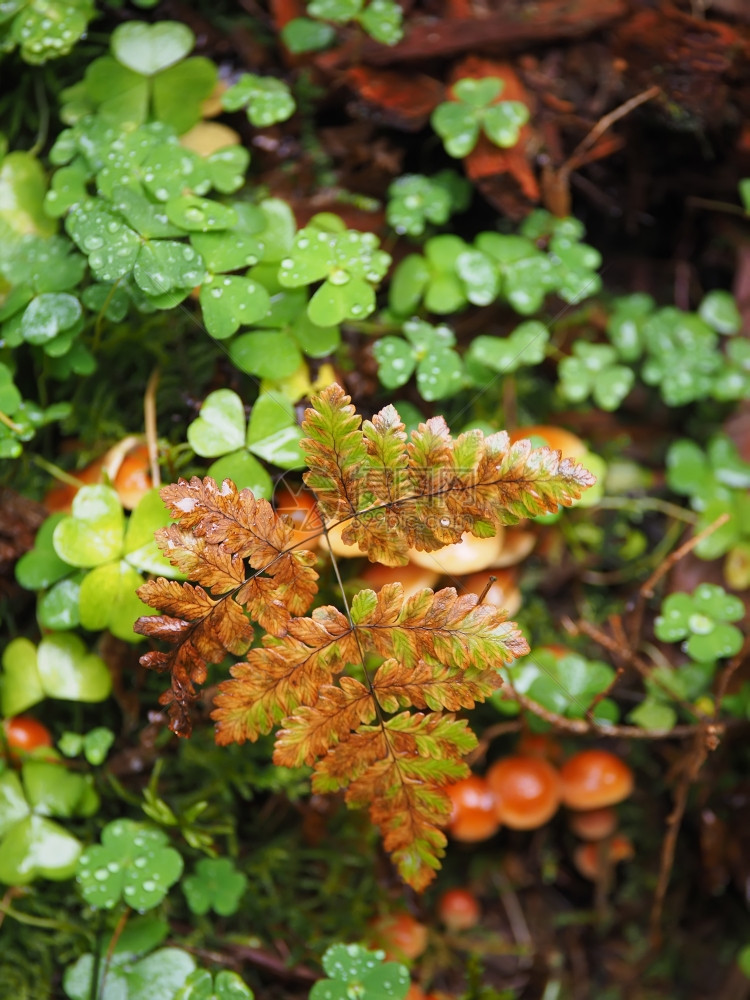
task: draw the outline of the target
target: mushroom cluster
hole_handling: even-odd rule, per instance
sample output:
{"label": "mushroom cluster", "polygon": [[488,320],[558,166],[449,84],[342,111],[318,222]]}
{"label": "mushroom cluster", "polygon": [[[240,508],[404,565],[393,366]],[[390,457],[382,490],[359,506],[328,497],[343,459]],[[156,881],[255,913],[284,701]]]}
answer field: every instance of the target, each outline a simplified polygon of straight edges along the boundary
{"label": "mushroom cluster", "polygon": [[558,745],[547,737],[543,743],[538,737],[526,736],[520,745],[523,752],[500,759],[491,765],[484,776],[474,774],[447,787],[452,805],[452,813],[448,828],[452,839],[468,843],[482,841],[492,836],[503,826],[515,830],[533,830],[547,823],[563,804],[569,811],[569,827],[584,842],[575,852],[574,863],[584,877],[595,879],[602,865],[615,863],[632,856],[632,846],[626,838],[616,834],[617,816],[612,807],[629,796],[633,788],[633,772],[621,759],[608,751],[596,748],[580,752],[572,756],[558,769],[548,757],[557,755]]}

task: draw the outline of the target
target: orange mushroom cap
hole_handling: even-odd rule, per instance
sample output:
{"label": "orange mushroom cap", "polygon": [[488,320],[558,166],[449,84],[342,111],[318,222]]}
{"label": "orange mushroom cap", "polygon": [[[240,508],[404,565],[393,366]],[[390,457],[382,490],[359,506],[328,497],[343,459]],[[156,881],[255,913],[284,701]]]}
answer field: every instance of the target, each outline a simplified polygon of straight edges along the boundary
{"label": "orange mushroom cap", "polygon": [[437,908],[438,916],[448,929],[454,931],[466,930],[476,926],[480,919],[481,909],[477,897],[467,889],[455,888],[445,891],[438,901]]}
{"label": "orange mushroom cap", "polygon": [[419,566],[430,569],[441,575],[464,575],[480,571],[494,565],[502,550],[504,542],[504,529],[500,526],[493,537],[481,538],[465,532],[460,542],[448,545],[431,553],[411,548],[408,553],[410,561]]}
{"label": "orange mushroom cap", "polygon": [[133,510],[147,492],[154,488],[150,470],[150,462],[148,448],[145,443],[139,443],[124,454],[112,483],[118,494],[123,507],[129,510]]}
{"label": "orange mushroom cap", "polygon": [[406,912],[399,912],[378,917],[370,925],[370,936],[373,943],[384,950],[388,959],[398,961],[417,959],[426,949],[428,940],[428,928]]}
{"label": "orange mushroom cap", "polygon": [[510,615],[515,614],[521,606],[521,595],[516,583],[516,577],[514,571],[507,570],[484,571],[470,575],[462,581],[464,590],[479,595],[483,593],[489,582],[491,577],[495,577],[483,599],[483,603],[491,604],[506,611]]}
{"label": "orange mushroom cap", "polygon": [[293,491],[285,487],[279,487],[274,492],[273,501],[276,512],[290,517],[293,523],[292,545],[298,545],[302,544],[309,549],[313,550],[319,546],[322,535],[323,523],[317,508],[314,495],[310,491],[303,489]]}
{"label": "orange mushroom cap", "polygon": [[563,755],[562,747],[556,738],[547,733],[536,733],[524,731],[520,737],[516,747],[516,753],[521,756],[542,758],[554,764],[560,763]]}
{"label": "orange mushroom cap", "polygon": [[613,865],[626,860],[630,860],[634,855],[634,849],[632,843],[627,837],[618,834],[610,840],[592,841],[578,845],[573,856],[575,867],[584,878],[594,881],[606,865]]}
{"label": "orange mushroom cap", "polygon": [[438,579],[438,573],[409,562],[406,566],[390,567],[379,563],[369,564],[360,575],[361,580],[371,589],[378,591],[387,584],[397,582],[402,584],[406,598],[410,597],[426,588],[432,589]]}
{"label": "orange mushroom cap", "polygon": [[561,799],[561,786],[559,774],[549,762],[537,757],[512,756],[500,760],[491,766],[486,775],[487,782],[495,798],[497,816],[508,828],[520,830],[535,829],[548,821],[558,809]]}
{"label": "orange mushroom cap", "polygon": [[633,772],[620,758],[602,749],[591,749],[574,755],[563,766],[560,773],[562,784],[562,800],[567,807],[576,810],[588,810],[616,804],[629,796],[633,788]]}
{"label": "orange mushroom cap", "polygon": [[550,425],[533,425],[514,429],[509,434],[511,443],[534,437],[542,438],[552,450],[559,450],[564,458],[576,458],[586,453],[588,449],[585,443],[576,435],[567,429]]}
{"label": "orange mushroom cap", "polygon": [[608,806],[596,809],[571,812],[568,818],[568,824],[572,832],[582,839],[588,841],[594,841],[603,839],[612,835],[617,828],[617,815],[614,809]]}
{"label": "orange mushroom cap", "polygon": [[446,791],[452,801],[452,813],[448,828],[449,832],[454,839],[466,842],[477,842],[493,836],[501,826],[496,813],[495,799],[485,779],[478,775],[470,776],[446,787]]}

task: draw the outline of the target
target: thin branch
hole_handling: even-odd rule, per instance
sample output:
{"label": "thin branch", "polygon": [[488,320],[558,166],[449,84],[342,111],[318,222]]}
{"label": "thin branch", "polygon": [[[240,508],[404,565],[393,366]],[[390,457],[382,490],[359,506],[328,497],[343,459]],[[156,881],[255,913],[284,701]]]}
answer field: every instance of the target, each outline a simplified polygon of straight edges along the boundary
{"label": "thin branch", "polygon": [[677,840],[687,804],[690,789],[706,759],[710,748],[704,726],[699,728],[695,735],[695,746],[675,793],[674,807],[667,820],[667,829],[662,846],[658,880],[655,892],[650,919],[650,934],[652,947],[656,947],[661,937],[661,921],[665,899],[673,867]]}
{"label": "thin branch", "polygon": [[662,562],[642,585],[638,593],[638,597],[632,612],[628,617],[627,630],[631,647],[638,647],[646,602],[654,596],[656,584],[671,570],[673,566],[690,552],[704,539],[708,537],[729,520],[730,514],[725,512],[705,528],[692,536]]}
{"label": "thin branch", "polygon": [[161,485],[161,477],[159,464],[156,398],[156,393],[160,376],[160,371],[157,366],[152,372],[148,380],[143,402],[144,412],[144,423],[149,461],[150,472],[153,486],[157,488]]}
{"label": "thin branch", "polygon": [[642,104],[658,96],[661,92],[661,88],[655,85],[636,95],[601,118],[581,141],[559,170],[558,173],[568,174],[586,163],[585,154],[612,125]]}

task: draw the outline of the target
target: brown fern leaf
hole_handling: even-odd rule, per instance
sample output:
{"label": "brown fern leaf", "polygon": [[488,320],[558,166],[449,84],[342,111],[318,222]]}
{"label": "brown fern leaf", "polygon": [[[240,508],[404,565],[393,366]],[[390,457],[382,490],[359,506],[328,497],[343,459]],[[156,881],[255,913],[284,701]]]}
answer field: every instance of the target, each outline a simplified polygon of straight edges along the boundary
{"label": "brown fern leaf", "polygon": [[[292,614],[303,614],[309,607],[317,591],[317,573],[312,569],[315,559],[310,551],[294,547],[292,522],[287,518],[278,517],[267,500],[256,499],[249,489],[239,491],[230,480],[224,480],[221,489],[210,476],[201,480],[194,476],[189,482],[183,479],[162,489],[160,495],[182,528],[229,553],[247,561],[252,568],[265,573],[276,581],[282,592],[275,598],[283,601]],[[156,533],[156,540],[171,562],[184,557],[179,551],[179,536],[169,526]],[[204,568],[198,557],[192,568],[192,578],[206,584],[201,575]]]}
{"label": "brown fern leaf", "polygon": [[574,503],[595,479],[586,469],[548,448],[532,449],[528,441],[512,445],[505,431],[485,438],[478,429],[452,439],[443,417],[432,418],[412,432],[408,441],[396,409],[389,405],[362,425],[340,387],[334,385],[315,398],[302,426],[307,435],[302,444],[311,467],[304,480],[315,492],[326,523],[347,522],[341,536],[345,542],[358,545],[370,558],[391,566],[406,564],[409,548],[430,551],[460,540],[465,531],[483,537],[494,534],[497,527]]}
{"label": "brown fern leaf", "polygon": [[444,709],[454,712],[463,708],[470,709],[478,702],[482,702],[502,685],[502,678],[497,670],[470,671],[419,660],[413,667],[407,667],[395,659],[387,659],[379,668],[373,680],[373,690],[378,703],[385,712],[392,713],[411,705],[419,709],[429,708],[437,711]]}
{"label": "brown fern leaf", "polygon": [[273,757],[274,763],[281,766],[296,767],[304,763],[312,764],[332,746],[349,738],[351,734],[360,724],[369,722],[375,717],[375,708],[372,696],[368,688],[358,680],[345,676],[340,678],[340,686],[327,685],[320,690],[318,699],[312,707],[303,706],[293,715],[284,720],[284,729],[278,733]]}
{"label": "brown fern leaf", "polygon": [[480,669],[491,667],[497,668],[528,652],[528,644],[514,623],[508,621],[504,611],[488,604],[478,604],[478,597],[472,593],[458,596],[454,588],[446,588],[435,593],[426,589],[406,600],[401,583],[386,584],[379,592],[361,591],[352,602],[351,612],[362,642],[384,657],[394,657],[411,667],[420,660],[431,658],[450,666],[458,665]]}
{"label": "brown fern leaf", "polygon": [[338,385],[333,384],[313,399],[314,406],[306,410],[302,426],[307,436],[300,442],[310,469],[303,477],[305,482],[315,493],[319,508],[326,522],[337,521],[362,509],[361,498],[364,486],[360,471],[366,455],[360,419],[351,403],[350,399]]}
{"label": "brown fern leaf", "polygon": [[272,635],[284,635],[293,615],[305,614],[317,591],[314,553],[293,548],[291,524],[277,516],[266,500],[256,500],[250,490],[239,490],[227,479],[220,489],[210,477],[202,480],[195,477],[189,482],[182,480],[161,490],[161,496],[180,524],[171,524],[156,533],[157,543],[168,558],[200,587],[163,580],[149,581],[138,590],[143,600],[169,617],[141,617],[135,624],[136,633],[166,640],[177,648],[169,653],[150,652],[140,659],[144,666],[172,673],[171,691],[165,694],[161,703],[170,705],[171,728],[182,736],[190,733],[189,709],[196,696],[195,686],[205,681],[207,662],[220,662],[228,652],[242,655],[254,636],[248,615]]}
{"label": "brown fern leaf", "polygon": [[205,681],[208,662],[220,662],[228,652],[240,655],[246,651],[253,637],[253,628],[240,606],[230,599],[212,599],[202,587],[160,579],[145,582],[138,592],[146,603],[160,608],[169,614],[139,618],[135,629],[144,635],[163,640],[177,648],[168,652],[151,651],[140,658],[142,665],[160,672],[171,671],[171,688],[160,696],[160,703],[169,706],[170,726],[177,735],[188,736],[191,730],[190,706],[197,696],[195,686]]}
{"label": "brown fern leaf", "polygon": [[321,793],[348,785],[346,801],[353,806],[368,806],[372,821],[381,829],[386,850],[391,854],[404,880],[420,892],[433,879],[447,840],[441,829],[450,816],[450,801],[444,787],[466,775],[468,768],[460,758],[476,745],[476,740],[465,724],[449,715],[403,713],[387,721],[382,728],[363,726],[345,742],[333,747],[315,767],[313,789]]}
{"label": "brown fern leaf", "polygon": [[248,653],[247,662],[237,664],[230,669],[233,679],[221,683],[212,717],[216,723],[216,742],[222,744],[251,741],[268,732],[284,717],[293,713],[300,705],[315,706],[321,687],[331,683],[334,674],[360,659],[359,646],[347,619],[331,606],[315,609],[311,618],[294,619],[289,623],[288,634],[281,639],[264,638],[264,648],[255,648]]}

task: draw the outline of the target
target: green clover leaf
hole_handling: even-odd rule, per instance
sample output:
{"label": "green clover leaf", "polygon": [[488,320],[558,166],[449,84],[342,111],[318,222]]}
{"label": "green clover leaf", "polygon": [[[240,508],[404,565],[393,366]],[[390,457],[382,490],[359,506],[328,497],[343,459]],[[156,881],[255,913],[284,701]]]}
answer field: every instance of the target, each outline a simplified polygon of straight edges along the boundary
{"label": "green clover leaf", "polygon": [[323,281],[312,297],[307,308],[308,317],[315,325],[323,327],[336,325],[346,319],[364,319],[375,310],[374,286],[381,281],[391,262],[390,255],[378,249],[379,241],[375,235],[352,230],[332,231],[319,228],[312,219],[310,225],[298,232],[288,256],[281,260],[278,275],[279,283],[286,288],[295,288]]}
{"label": "green clover leaf", "polygon": [[601,287],[601,278],[596,272],[602,262],[601,255],[594,247],[557,233],[549,242],[549,252],[554,270],[556,292],[564,301],[574,304],[597,293]]}
{"label": "green clover leaf", "polygon": [[[65,515],[61,514],[54,514],[44,520],[37,533],[33,549],[25,553],[16,564],[15,573],[17,582],[23,587],[30,590],[39,590],[49,587],[70,572],[70,565],[61,558],[54,549],[53,536],[55,528]],[[13,410],[0,405],[2,411],[12,414]]]}
{"label": "green clover leaf", "polygon": [[288,86],[284,82],[273,77],[263,77],[253,74],[243,73],[238,82],[228,89],[222,96],[222,106],[229,111],[236,111],[244,107],[249,121],[257,127],[266,127],[289,119],[295,110],[296,104]]}
{"label": "green clover leaf", "polygon": [[0,882],[13,885],[24,885],[39,877],[55,880],[66,880],[74,874],[82,846],[79,841],[49,817],[66,818],[93,815],[99,807],[99,800],[90,777],[70,772],[60,764],[43,761],[29,761],[22,766],[20,777],[16,772],[8,770],[0,774]]}
{"label": "green clover leaf", "polygon": [[[196,962],[188,952],[167,946],[140,958],[130,953],[116,949],[109,962],[97,961],[92,953],[86,953],[66,969],[63,979],[63,988],[69,1000],[88,1000],[93,995],[102,1000],[173,1000],[196,968]],[[98,985],[93,985],[96,968],[99,974]]]}
{"label": "green clover leaf", "polygon": [[453,95],[456,99],[442,103],[432,112],[431,124],[443,141],[447,154],[459,158],[467,156],[475,146],[481,130],[496,145],[505,148],[515,145],[519,138],[520,130],[529,118],[528,108],[522,102],[514,101],[497,102],[505,83],[499,78],[467,79],[459,80],[452,88]]}
{"label": "green clover leaf", "polygon": [[686,639],[685,647],[688,654],[697,662],[707,662],[733,655],[740,650],[743,640],[742,632],[730,623],[744,618],[744,605],[740,599],[727,593],[722,587],[708,583],[698,585],[691,596],[682,592],[670,594],[662,604],[661,614],[655,619],[654,628],[656,636],[663,641],[672,642]]}
{"label": "green clover leaf", "polygon": [[[583,718],[592,702],[610,688],[615,678],[614,670],[600,660],[590,660],[572,651],[560,657],[555,650],[542,647],[535,650],[531,655],[519,659],[506,669],[515,690],[550,710],[570,718]],[[493,695],[491,702],[504,714],[517,714],[517,704],[503,695]],[[595,716],[603,720],[616,721],[617,715],[612,716],[614,706],[606,698],[598,701]]]}
{"label": "green clover leaf", "polygon": [[403,328],[407,340],[392,336],[381,338],[372,349],[379,364],[379,378],[385,387],[394,388],[406,383],[416,369],[417,385],[421,396],[429,401],[453,395],[464,383],[464,370],[462,361],[454,349],[455,336],[448,326],[433,326],[421,320],[406,321]]}
{"label": "green clover leaf", "polygon": [[8,644],[3,654],[2,699],[3,714],[7,716],[16,715],[47,697],[73,701],[98,702],[107,698],[111,690],[111,676],[103,660],[89,651],[77,635],[67,633],[43,637],[38,647],[25,637],[17,637]]}
{"label": "green clover leaf", "polygon": [[151,909],[160,903],[172,884],[182,875],[183,861],[179,853],[168,845],[167,835],[157,828],[130,820],[115,820],[104,827],[101,836],[101,844],[88,847],[79,860],[77,878],[83,897],[89,905],[99,909],[111,909],[121,901],[140,912]]}
{"label": "green clover leaf", "polygon": [[335,39],[336,33],[333,27],[305,17],[297,17],[286,23],[282,29],[281,36],[283,43],[292,54],[299,54],[312,51],[319,51],[328,47]]}
{"label": "green clover leaf", "polygon": [[397,233],[418,236],[424,232],[426,223],[430,222],[439,225],[444,223],[449,219],[451,208],[451,198],[448,189],[444,186],[423,175],[415,174],[404,174],[388,187],[389,199],[386,214],[387,221]]}
{"label": "green clover leaf", "polygon": [[644,337],[643,328],[645,321],[654,310],[655,302],[650,296],[639,293],[615,299],[614,309],[607,325],[607,335],[622,360],[633,361],[640,359],[644,346]]}
{"label": "green clover leaf", "polygon": [[724,364],[715,377],[712,388],[711,395],[721,401],[732,401],[750,398],[750,339],[735,337],[727,345]]}
{"label": "green clover leaf", "polygon": [[59,749],[67,757],[73,757],[83,752],[87,762],[93,766],[98,766],[103,763],[115,739],[115,734],[106,727],[95,727],[84,734],[80,734],[69,731],[64,732],[58,742]]}
{"label": "green clover leaf", "polygon": [[648,318],[643,325],[643,337],[647,352],[647,357],[642,370],[642,379],[649,385],[659,385],[662,397],[669,406],[679,406],[707,396],[711,392],[714,376],[722,365],[722,358],[717,349],[718,335],[700,316],[671,307],[664,307]]}
{"label": "green clover leaf", "polygon": [[17,151],[4,155],[0,154],[0,221],[4,229],[4,239],[9,239],[14,245],[19,238],[27,242],[35,238],[32,234],[42,237],[51,236],[55,229],[54,222],[45,216],[44,202],[47,185],[44,171],[38,159],[32,153]]}
{"label": "green clover leaf", "polygon": [[[142,583],[142,572],[151,572],[172,578],[179,577],[179,573],[160,552],[153,538],[154,532],[169,522],[168,513],[160,502],[157,489],[145,494],[126,523],[118,494],[110,487],[98,485],[80,488],[73,501],[71,514],[58,521],[51,536],[56,554],[71,566],[87,569],[85,576],[57,584],[65,590],[56,594],[52,608],[43,605],[48,626],[56,622],[55,615],[63,619],[57,626],[69,627],[77,622],[63,622],[70,613],[70,602],[75,600],[75,587],[78,587],[78,606],[81,624],[89,630],[98,631],[106,628],[119,638],[129,642],[140,641],[131,628],[135,619],[144,613],[145,606],[134,593]],[[55,587],[46,597],[51,599]]]}
{"label": "green clover leaf", "polygon": [[365,8],[365,0],[313,0],[308,6],[308,13],[318,18],[331,21],[337,24],[343,24],[353,20],[359,23],[371,37],[382,44],[389,45],[397,44],[403,36],[402,24],[403,18],[403,10],[395,0],[372,0]]}
{"label": "green clover leaf", "polygon": [[731,293],[719,290],[715,290],[707,294],[702,301],[698,309],[698,314],[706,323],[720,334],[730,335],[740,332],[742,325],[742,319],[735,300]]}
{"label": "green clover leaf", "polygon": [[635,378],[633,370],[617,363],[617,352],[613,346],[600,344],[591,344],[579,340],[573,344],[573,355],[563,359],[558,366],[561,394],[567,399],[574,402],[581,402],[592,395],[597,406],[604,410],[615,410],[631,390]]}
{"label": "green clover leaf", "polygon": [[549,340],[549,331],[545,325],[535,320],[530,320],[521,324],[506,338],[485,335],[481,335],[473,339],[466,357],[467,370],[477,384],[483,384],[491,380],[495,373],[510,374],[522,367],[540,364],[546,356],[546,346]]}
{"label": "green clover leaf", "polygon": [[206,970],[198,969],[189,975],[175,996],[174,1000],[254,1000],[254,994],[237,973],[226,970],[219,971],[214,980],[210,972]]}
{"label": "green clover leaf", "polygon": [[212,910],[220,916],[229,916],[237,912],[240,900],[247,886],[247,877],[236,869],[230,858],[204,858],[198,861],[194,874],[182,880],[182,887],[191,911],[196,914],[203,915]]}
{"label": "green clover leaf", "polygon": [[115,491],[108,486],[97,485],[81,487],[74,498],[71,509],[72,513],[61,520],[54,529],[53,543],[58,556],[72,566],[87,567],[98,566],[115,558],[121,554],[125,522],[121,503]]}
{"label": "green clover leaf", "polygon": [[705,452],[693,440],[683,439],[671,444],[666,457],[667,483],[674,492],[690,497],[691,506],[698,511],[704,510],[709,503],[716,500],[729,501],[736,490],[747,490],[750,486],[750,464],[742,460],[735,444],[727,435],[719,434],[711,439]]}
{"label": "green clover leaf", "polygon": [[92,0],[32,0],[28,3],[6,3],[2,12],[2,20],[13,16],[8,38],[20,46],[22,58],[31,65],[39,65],[50,59],[67,55],[87,30],[89,22],[95,14],[95,6]]}
{"label": "green clover leaf", "polygon": [[349,1000],[355,996],[361,1000],[403,1000],[409,990],[410,980],[407,968],[398,962],[384,962],[384,953],[380,951],[370,951],[360,945],[335,944],[328,948],[323,957],[323,966],[329,978],[316,982],[310,992],[310,1000]]}
{"label": "green clover leaf", "polygon": [[164,21],[152,25],[138,21],[131,21],[120,25],[112,32],[111,41],[112,52],[121,64],[141,75],[151,76],[183,59],[193,48],[195,41],[192,31],[184,24],[172,21]]}
{"label": "green clover leaf", "polygon": [[364,30],[376,41],[389,46],[397,44],[403,38],[403,10],[396,0],[370,0],[370,2],[357,19]]}
{"label": "green clover leaf", "polygon": [[[220,483],[225,478],[233,478],[241,488],[246,486],[259,496],[270,497],[272,489],[271,477],[248,451],[283,468],[300,468],[305,464],[299,445],[303,433],[297,425],[292,404],[278,393],[262,393],[252,408],[249,425],[246,421],[243,403],[238,395],[231,390],[221,389],[209,394],[205,399],[198,418],[189,425],[187,433],[188,441],[195,452],[203,457],[223,457],[209,468],[208,473]],[[240,478],[236,480],[230,470],[236,471]]]}
{"label": "green clover leaf", "polygon": [[556,276],[550,258],[535,246],[531,240],[523,236],[485,232],[479,234],[475,241],[475,246],[494,261],[500,277],[500,292],[513,308],[522,315],[529,315],[538,311],[541,307],[547,294],[556,286]]}

